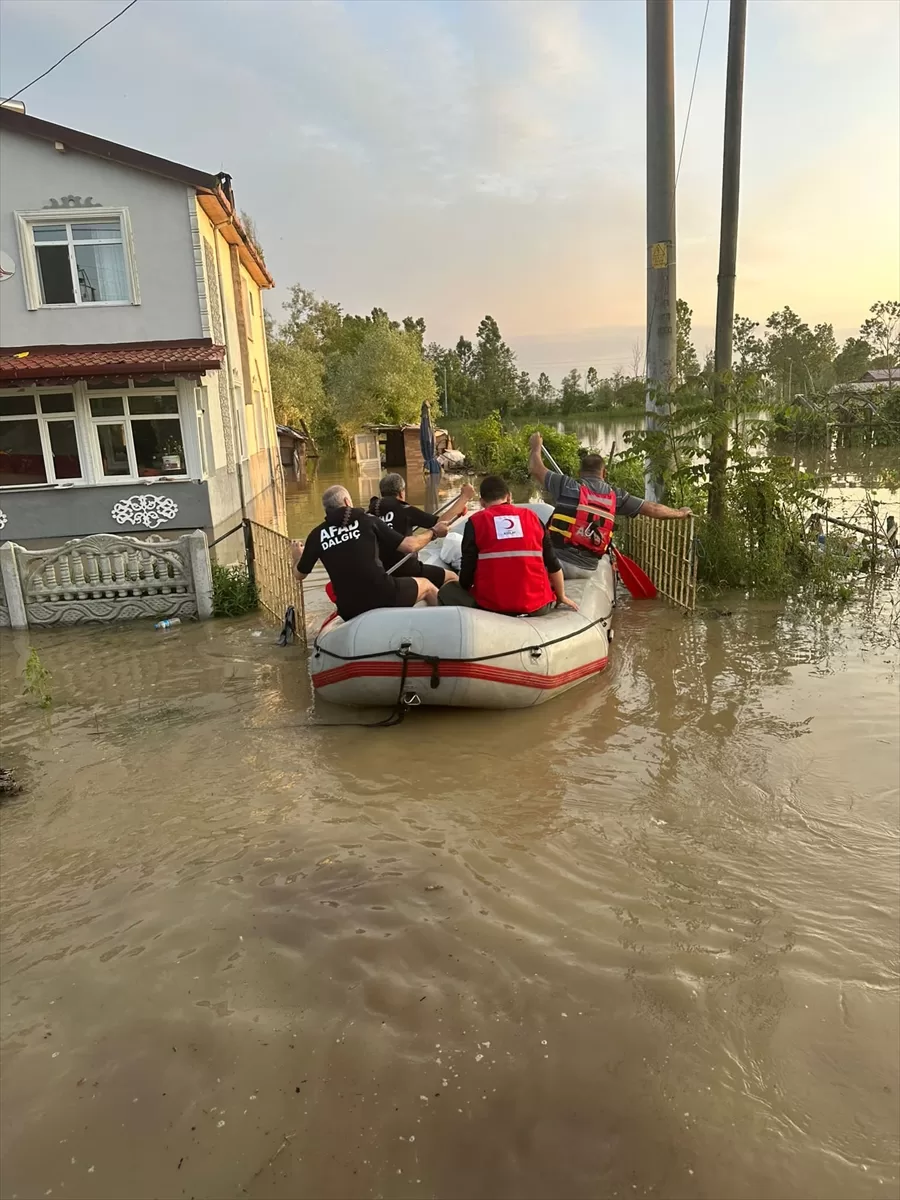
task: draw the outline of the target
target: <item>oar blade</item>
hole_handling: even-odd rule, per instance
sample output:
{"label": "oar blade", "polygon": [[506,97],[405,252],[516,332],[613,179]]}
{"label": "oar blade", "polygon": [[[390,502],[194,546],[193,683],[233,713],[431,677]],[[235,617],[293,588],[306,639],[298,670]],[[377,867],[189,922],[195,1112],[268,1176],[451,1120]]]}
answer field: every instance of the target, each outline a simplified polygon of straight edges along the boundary
{"label": "oar blade", "polygon": [[654,598],[657,594],[656,586],[645,572],[640,568],[636,562],[617,549],[613,548],[615,563],[620,577],[628,590],[634,598]]}

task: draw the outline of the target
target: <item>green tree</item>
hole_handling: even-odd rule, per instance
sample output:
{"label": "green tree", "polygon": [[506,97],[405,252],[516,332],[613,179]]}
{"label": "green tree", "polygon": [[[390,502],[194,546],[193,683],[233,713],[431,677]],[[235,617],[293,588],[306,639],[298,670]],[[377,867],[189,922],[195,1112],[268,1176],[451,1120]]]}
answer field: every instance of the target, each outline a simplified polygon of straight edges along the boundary
{"label": "green tree", "polygon": [[273,404],[276,420],[280,424],[296,427],[305,421],[315,437],[327,437],[334,432],[330,409],[324,387],[324,363],[321,355],[316,351],[275,338],[268,345]]}
{"label": "green tree", "polygon": [[416,334],[394,328],[380,313],[365,330],[357,347],[352,353],[341,358],[331,375],[330,386],[334,401],[336,422],[347,438],[367,423],[416,423],[423,402],[433,406],[438,398],[432,364],[425,360]]}
{"label": "green tree", "polygon": [[812,330],[787,305],[782,311],[771,314],[766,323],[767,332],[764,344],[767,372],[788,403],[796,392],[825,391],[834,381],[833,361],[838,351],[832,325],[819,323]]}
{"label": "green tree", "polygon": [[548,375],[543,371],[539,375],[536,391],[536,400],[540,410],[544,411],[555,406],[558,401],[558,394]]}
{"label": "green tree", "polygon": [[863,337],[852,337],[847,339],[834,361],[835,376],[838,383],[857,382],[868,368],[872,353],[872,346]]}
{"label": "green tree", "polygon": [[676,303],[676,377],[679,384],[700,374],[700,364],[692,340],[692,310],[684,300],[679,298]]}
{"label": "green tree", "polygon": [[425,348],[424,357],[432,365],[437,392],[441,398],[445,416],[462,417],[469,415],[471,404],[471,381],[464,371],[456,349],[448,349],[433,341]]}
{"label": "green tree", "polygon": [[[733,354],[736,360],[733,366],[734,373],[743,377],[761,374],[765,368],[765,348],[762,340],[754,331],[759,328],[759,323],[735,313],[733,327]],[[709,351],[704,366],[704,373],[711,374],[714,369],[714,355]]]}
{"label": "green tree", "polygon": [[477,406],[479,415],[495,410],[503,416],[515,407],[517,398],[517,374],[514,354],[502,339],[497,322],[492,316],[486,315],[479,324],[477,332],[477,347],[472,358],[472,373],[476,383]]}
{"label": "green tree", "polygon": [[419,343],[420,347],[424,345],[424,340],[426,329],[425,319],[421,317],[415,318],[408,316],[404,318],[402,323],[404,331],[416,337]]}
{"label": "green tree", "polygon": [[277,336],[284,341],[319,351],[326,359],[330,354],[338,351],[343,318],[340,305],[317,298],[313,292],[296,283],[290,290],[290,297],[282,306],[289,315],[278,329]]}
{"label": "green tree", "polygon": [[517,379],[517,399],[516,406],[519,411],[525,412],[530,411],[533,406],[535,395],[535,387],[528,372],[524,370],[519,372]]}
{"label": "green tree", "polygon": [[874,304],[870,310],[870,317],[861,325],[860,334],[870,345],[878,366],[884,368],[890,368],[900,365],[900,301],[879,302]]}
{"label": "green tree", "polygon": [[584,406],[584,396],[581,373],[574,368],[564,376],[561,385],[561,391],[560,412],[567,413],[581,411]]}

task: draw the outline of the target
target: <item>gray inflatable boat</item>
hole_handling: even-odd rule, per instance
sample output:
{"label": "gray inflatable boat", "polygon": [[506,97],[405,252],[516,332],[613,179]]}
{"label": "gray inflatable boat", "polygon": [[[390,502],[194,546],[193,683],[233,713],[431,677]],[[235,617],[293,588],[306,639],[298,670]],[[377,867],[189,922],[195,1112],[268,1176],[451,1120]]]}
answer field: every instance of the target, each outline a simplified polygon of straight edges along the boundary
{"label": "gray inflatable boat", "polygon": [[[316,636],[309,669],[317,695],[333,703],[357,707],[381,707],[418,704],[483,708],[517,708],[539,704],[597,675],[607,666],[616,578],[609,557],[604,555],[590,579],[566,581],[567,594],[580,606],[577,612],[564,607],[539,618],[511,617],[475,609],[449,607],[370,610],[346,623],[336,620]],[[421,559],[441,563],[441,542],[422,552]],[[528,505],[545,521],[550,517],[550,505]],[[465,523],[456,523],[454,533]]]}

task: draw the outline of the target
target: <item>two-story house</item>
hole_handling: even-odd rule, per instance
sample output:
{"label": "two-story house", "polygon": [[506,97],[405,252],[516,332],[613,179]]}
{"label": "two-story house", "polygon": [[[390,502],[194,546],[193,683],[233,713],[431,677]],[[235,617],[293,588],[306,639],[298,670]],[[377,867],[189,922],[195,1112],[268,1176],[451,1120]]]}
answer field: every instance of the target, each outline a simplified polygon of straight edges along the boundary
{"label": "two-story house", "polygon": [[[281,530],[284,524],[283,476],[272,404],[261,291],[274,285],[264,261],[237,214],[229,175],[210,174],[27,115],[16,107],[0,106],[0,538],[36,547],[99,532],[175,534],[200,527],[213,541],[248,517]],[[219,560],[232,561],[242,553],[242,537],[235,533],[217,546]]]}

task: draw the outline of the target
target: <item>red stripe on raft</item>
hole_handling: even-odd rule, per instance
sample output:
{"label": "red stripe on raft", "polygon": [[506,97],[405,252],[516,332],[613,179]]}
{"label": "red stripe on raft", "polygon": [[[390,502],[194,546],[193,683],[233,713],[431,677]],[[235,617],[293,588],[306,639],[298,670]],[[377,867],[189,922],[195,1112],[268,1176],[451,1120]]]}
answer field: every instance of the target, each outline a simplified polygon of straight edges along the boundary
{"label": "red stripe on raft", "polygon": [[[493,666],[476,662],[441,661],[439,665],[440,676],[446,678],[466,678],[547,690],[557,688],[602,671],[609,664],[606,657],[555,675],[544,676],[525,671]],[[312,674],[313,687],[321,688],[355,678],[387,677],[399,678],[403,671],[403,663],[390,660],[361,660]],[[407,678],[430,678],[432,674],[431,664],[415,660],[408,663]]]}

